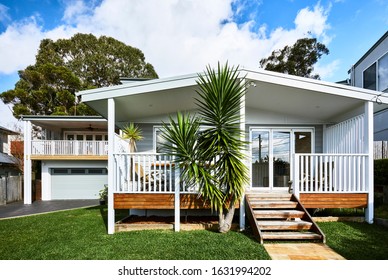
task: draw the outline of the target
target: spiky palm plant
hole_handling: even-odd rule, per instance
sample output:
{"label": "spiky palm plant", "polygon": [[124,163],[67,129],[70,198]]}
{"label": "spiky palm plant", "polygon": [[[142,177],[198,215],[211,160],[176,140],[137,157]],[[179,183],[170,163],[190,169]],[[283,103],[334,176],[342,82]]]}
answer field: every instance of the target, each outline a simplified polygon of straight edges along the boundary
{"label": "spiky palm plant", "polygon": [[141,140],[145,137],[143,137],[141,129],[136,125],[134,123],[130,123],[123,127],[122,132],[122,138],[125,139],[129,140],[129,152],[132,153],[136,152],[137,148],[136,146],[136,142]]}
{"label": "spiky palm plant", "polygon": [[[225,232],[229,231],[234,215],[236,202],[240,201],[244,191],[244,186],[248,181],[248,170],[244,163],[244,154],[245,142],[241,140],[242,132],[240,128],[240,119],[241,101],[245,92],[245,86],[244,79],[239,77],[238,67],[222,66],[218,64],[217,71],[208,66],[204,75],[199,73],[197,83],[200,88],[197,92],[199,96],[196,100],[199,108],[198,117],[185,116],[178,113],[176,122],[170,117],[170,124],[164,124],[162,135],[170,144],[164,148],[169,154],[174,156],[174,160],[182,169],[181,178],[187,185],[197,184],[201,195],[205,201],[209,201],[213,209],[219,212],[219,232]],[[199,131],[200,124],[205,127],[204,131]]]}

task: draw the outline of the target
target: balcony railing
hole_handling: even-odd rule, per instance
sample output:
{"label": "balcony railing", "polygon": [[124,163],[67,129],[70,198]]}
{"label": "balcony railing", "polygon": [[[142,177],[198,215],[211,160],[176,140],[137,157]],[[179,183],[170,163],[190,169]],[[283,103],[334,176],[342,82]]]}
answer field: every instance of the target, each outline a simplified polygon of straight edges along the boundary
{"label": "balcony railing", "polygon": [[293,185],[295,193],[368,193],[366,167],[368,156],[367,154],[295,154],[294,174]]}
{"label": "balcony railing", "polygon": [[30,142],[32,143],[31,155],[53,156],[56,155],[98,155],[100,156],[108,154],[108,141],[89,141],[67,140],[34,140]]}
{"label": "balcony railing", "polygon": [[155,153],[122,153],[118,154],[114,154],[114,182],[114,193],[174,193],[177,185],[180,189],[180,193],[198,193],[198,188],[189,188],[179,181],[179,169],[177,169],[169,156]]}

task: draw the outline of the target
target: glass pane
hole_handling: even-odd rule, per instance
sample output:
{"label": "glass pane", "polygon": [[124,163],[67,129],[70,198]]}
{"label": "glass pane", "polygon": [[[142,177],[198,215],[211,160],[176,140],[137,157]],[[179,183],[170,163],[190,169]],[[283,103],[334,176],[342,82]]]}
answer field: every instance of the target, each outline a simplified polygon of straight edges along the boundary
{"label": "glass pane", "polygon": [[273,164],[274,182],[273,180],[274,187],[288,187],[288,182],[290,178],[290,132],[273,131]]}
{"label": "glass pane", "polygon": [[163,153],[163,144],[167,144],[168,142],[161,136],[162,132],[161,132],[160,128],[155,128],[155,134],[156,144],[155,142],[156,153]]}
{"label": "glass pane", "polygon": [[363,76],[363,88],[372,90],[376,90],[376,62],[369,67],[369,68],[364,71]]}
{"label": "glass pane", "polygon": [[74,135],[67,135],[67,140],[73,140],[74,139]]}
{"label": "glass pane", "polygon": [[79,141],[83,141],[83,135],[77,135],[77,140]]}
{"label": "glass pane", "polygon": [[93,139],[93,135],[86,135],[86,141],[92,141]]}
{"label": "glass pane", "polygon": [[102,141],[102,135],[95,135],[95,140],[98,141]]}
{"label": "glass pane", "polygon": [[378,62],[378,90],[387,92],[388,90],[388,54],[387,54],[381,58]]}
{"label": "glass pane", "polygon": [[269,131],[253,131],[252,134],[252,187],[269,187]]}

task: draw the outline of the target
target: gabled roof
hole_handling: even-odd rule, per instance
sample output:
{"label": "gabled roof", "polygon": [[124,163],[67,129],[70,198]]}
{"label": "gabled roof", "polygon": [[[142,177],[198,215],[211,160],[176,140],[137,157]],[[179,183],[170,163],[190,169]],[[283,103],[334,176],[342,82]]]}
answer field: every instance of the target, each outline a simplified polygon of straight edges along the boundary
{"label": "gabled roof", "polygon": [[[371,48],[355,63],[353,67],[356,68],[368,55],[378,46],[388,37],[388,30]],[[351,71],[350,69],[349,72]]]}
{"label": "gabled roof", "polygon": [[[383,104],[381,108],[376,106],[375,111],[384,109],[388,103],[388,98],[378,92],[339,84],[273,72],[260,69],[256,71],[241,69],[239,75],[256,86],[248,87],[246,97],[246,107],[255,110],[269,111],[280,114],[294,115],[300,118],[309,118],[318,122],[331,122],[339,115],[359,107],[366,101],[377,99]],[[118,122],[144,120],[151,118],[166,115],[179,111],[191,111],[196,109],[195,99],[198,88],[197,82],[198,74],[186,75],[131,83],[115,86],[83,91],[77,93],[83,101],[103,116],[107,118],[107,99],[114,98],[116,107],[116,119]]]}

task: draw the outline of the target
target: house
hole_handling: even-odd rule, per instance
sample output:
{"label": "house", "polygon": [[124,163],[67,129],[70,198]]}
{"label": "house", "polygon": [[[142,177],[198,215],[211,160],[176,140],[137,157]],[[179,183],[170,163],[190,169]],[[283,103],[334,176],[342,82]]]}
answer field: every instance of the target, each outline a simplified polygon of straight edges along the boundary
{"label": "house", "polygon": [[[32,204],[33,179],[41,179],[41,200],[69,199],[98,199],[100,191],[108,181],[107,159],[108,155],[107,121],[100,116],[21,116],[24,123],[24,204]],[[32,162],[36,162],[37,169],[32,171]]]}
{"label": "house", "polygon": [[[375,102],[378,95],[375,91],[262,70],[255,71],[240,69],[240,76],[248,82],[241,112],[241,127],[245,132],[245,138],[249,143],[246,164],[250,171],[250,184],[246,186],[246,199],[242,201],[239,208],[240,228],[245,228],[245,217],[253,216],[249,209],[258,204],[254,196],[248,199],[249,195],[264,194],[272,199],[288,197],[291,190],[293,194],[291,204],[297,203],[301,208],[366,208],[365,217],[367,222],[373,223],[373,113],[388,108],[388,97],[379,95],[379,102]],[[183,76],[125,83],[120,85],[78,92],[83,101],[107,120],[107,133],[108,187],[108,234],[115,233],[115,210],[120,209],[132,209],[149,211],[153,209],[174,211],[175,219],[175,230],[180,230],[180,213],[207,207],[197,199],[197,190],[188,188],[179,182],[179,170],[168,156],[156,152],[162,140],[160,134],[161,124],[178,111],[196,112],[197,74]],[[129,154],[125,150],[125,145],[115,132],[129,122],[135,122],[144,132],[144,140],[137,144],[138,152]],[[26,147],[25,166],[30,165],[33,158],[30,147]],[[26,119],[26,130],[30,131],[31,117]],[[29,183],[31,174],[25,171],[25,181]],[[29,192],[29,185],[25,184],[25,193]],[[286,212],[292,215],[300,215],[292,211]]]}
{"label": "house", "polygon": [[[353,86],[377,91],[381,92],[376,96],[376,100],[378,103],[382,95],[388,96],[388,30],[350,69],[348,73],[350,74],[350,85]],[[376,141],[388,141],[388,125],[386,120],[388,119],[388,110],[379,112],[375,116],[374,139]]]}
{"label": "house", "polygon": [[4,127],[0,126],[0,178],[2,177],[6,177],[15,175],[19,175],[20,171],[18,167],[19,163],[19,160],[13,156],[12,157],[11,150],[11,143],[10,145],[13,136],[19,135],[19,133],[8,129]]}

